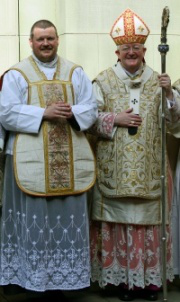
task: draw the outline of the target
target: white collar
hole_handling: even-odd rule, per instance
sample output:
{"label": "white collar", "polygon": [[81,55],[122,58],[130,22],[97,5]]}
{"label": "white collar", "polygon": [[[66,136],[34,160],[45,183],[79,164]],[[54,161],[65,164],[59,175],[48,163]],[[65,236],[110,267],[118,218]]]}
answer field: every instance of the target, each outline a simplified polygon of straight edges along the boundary
{"label": "white collar", "polygon": [[122,68],[129,77],[132,78],[137,77],[135,76],[141,75],[144,68],[143,63],[138,70],[134,73],[131,73],[124,68],[121,64],[120,62],[119,62]]}
{"label": "white collar", "polygon": [[34,60],[35,60],[37,64],[43,66],[41,67],[51,68],[55,68],[58,60],[58,56],[56,54],[56,57],[50,62],[46,62],[46,63],[39,60],[34,54],[33,52],[32,55],[32,56]]}

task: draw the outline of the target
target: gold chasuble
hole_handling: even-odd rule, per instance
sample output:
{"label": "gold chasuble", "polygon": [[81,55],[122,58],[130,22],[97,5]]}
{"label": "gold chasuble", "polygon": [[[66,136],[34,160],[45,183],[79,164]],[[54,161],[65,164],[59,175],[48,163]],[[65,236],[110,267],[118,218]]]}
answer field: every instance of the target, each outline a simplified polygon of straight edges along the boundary
{"label": "gold chasuble", "polygon": [[[131,80],[123,71],[120,67],[114,70],[110,68],[105,72],[100,74],[96,80],[102,91],[105,96],[105,111],[112,112],[120,112],[131,107],[130,102],[130,98],[139,101],[139,113],[143,121],[142,126],[138,127],[138,131],[136,135],[129,135],[127,129],[128,128],[118,127],[112,141],[99,139],[97,150],[98,180],[99,188],[102,194],[108,197],[132,197],[150,199],[159,198],[161,194],[161,182],[160,173],[161,153],[160,130],[159,126],[158,113],[160,105],[160,100],[159,85],[157,79],[157,74],[152,71],[147,65],[142,75],[136,80]],[[136,91],[136,98],[133,97],[133,91]],[[117,79],[116,71],[119,77]],[[137,97],[139,93],[139,98]]]}
{"label": "gold chasuble", "polygon": [[[123,127],[117,127],[114,134],[113,139],[98,138],[97,149],[97,182],[94,188],[93,220],[109,221],[114,222],[147,225],[161,224],[161,132],[160,128],[159,117],[161,98],[161,92],[158,81],[158,74],[152,71],[148,66],[144,66],[140,75],[132,79],[127,75],[121,65],[117,65],[102,72],[98,76],[95,81],[100,88],[104,99],[104,104],[103,111],[117,113],[132,107],[131,102],[138,101],[138,111],[143,120],[142,125],[138,127],[137,134],[130,135],[127,128]],[[166,194],[168,202],[168,186],[167,179],[169,175],[169,169],[166,161],[167,178],[166,179],[167,189]],[[169,207],[167,203],[167,224]]]}
{"label": "gold chasuble", "polygon": [[[70,125],[66,119],[60,119],[55,122],[42,121],[41,127],[38,134],[18,134],[15,141],[14,150],[14,167],[16,180],[20,189],[26,193],[37,196],[74,195],[84,192],[91,188],[95,181],[95,165],[94,156],[89,144],[84,133],[74,130]],[[62,58],[58,59],[57,69],[55,74],[53,80],[47,80],[46,76],[39,69],[32,56],[16,65],[13,69],[18,70],[24,77],[28,84],[28,104],[44,108],[52,103],[60,101],[67,102],[72,105],[74,104],[74,93],[71,79],[73,71],[78,66]]]}

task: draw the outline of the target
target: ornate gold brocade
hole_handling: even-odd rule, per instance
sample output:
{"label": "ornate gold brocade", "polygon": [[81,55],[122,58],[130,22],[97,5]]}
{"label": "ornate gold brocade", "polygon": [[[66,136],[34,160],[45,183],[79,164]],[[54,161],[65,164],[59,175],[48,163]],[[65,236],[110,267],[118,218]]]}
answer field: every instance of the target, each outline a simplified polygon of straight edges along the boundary
{"label": "ornate gold brocade", "polygon": [[[74,175],[73,170],[72,141],[70,127],[66,120],[60,119],[59,121],[51,123],[46,123],[46,130],[44,131],[45,137],[44,135],[45,150],[47,150],[46,155],[47,164],[46,173],[46,180],[48,187],[49,192],[61,190],[66,189],[72,190],[74,181],[73,176]],[[44,105],[48,106],[55,102],[60,101],[67,102],[67,97],[65,84],[59,85],[59,83],[51,84],[47,83],[41,86],[41,96],[43,96]]]}
{"label": "ornate gold brocade", "polygon": [[[118,127],[113,140],[99,139],[97,151],[97,158],[98,186],[102,194],[107,197],[135,197],[149,199],[154,199],[160,197],[161,193],[160,168],[161,145],[160,138],[160,133],[158,115],[160,104],[160,95],[157,77],[157,73],[153,73],[146,83],[142,85],[140,99],[140,115],[143,121],[142,126],[138,127],[138,131],[136,135],[132,136],[128,134],[128,128]],[[122,80],[117,77],[111,68],[99,75],[96,80],[101,89],[105,99],[105,104],[104,111],[117,113],[129,108],[129,89]]]}
{"label": "ornate gold brocade", "polygon": [[[61,119],[60,120],[52,123],[47,122],[43,122],[44,146],[45,164],[46,192],[50,193],[53,192],[66,191],[70,191],[74,189],[73,164],[72,139],[69,123],[65,120]],[[67,88],[72,92],[72,83],[68,81],[59,81],[60,71],[60,61],[58,58],[57,68],[52,81],[48,81],[44,73],[41,72],[33,58],[34,57],[29,58],[31,64],[38,75],[38,77],[44,79],[39,83],[31,84],[33,88],[34,84],[37,88],[41,107],[45,108],[45,107],[57,102],[60,101],[67,103]],[[73,96],[72,94],[68,101],[72,104],[74,103]]]}

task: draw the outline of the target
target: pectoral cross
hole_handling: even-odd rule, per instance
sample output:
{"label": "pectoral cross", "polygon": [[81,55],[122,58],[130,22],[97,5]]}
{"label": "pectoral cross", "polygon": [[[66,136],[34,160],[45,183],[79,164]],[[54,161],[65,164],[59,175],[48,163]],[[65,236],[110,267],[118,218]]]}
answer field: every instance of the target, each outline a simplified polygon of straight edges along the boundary
{"label": "pectoral cross", "polygon": [[130,101],[135,105],[137,102],[138,104],[138,100],[136,99]]}

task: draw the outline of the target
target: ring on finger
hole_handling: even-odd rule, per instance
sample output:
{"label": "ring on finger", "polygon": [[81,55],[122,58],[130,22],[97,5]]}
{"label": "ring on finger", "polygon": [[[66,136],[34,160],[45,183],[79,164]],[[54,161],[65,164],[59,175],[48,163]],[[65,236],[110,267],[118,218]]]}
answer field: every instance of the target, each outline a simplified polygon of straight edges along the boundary
{"label": "ring on finger", "polygon": [[133,120],[129,123],[134,124],[135,122]]}

